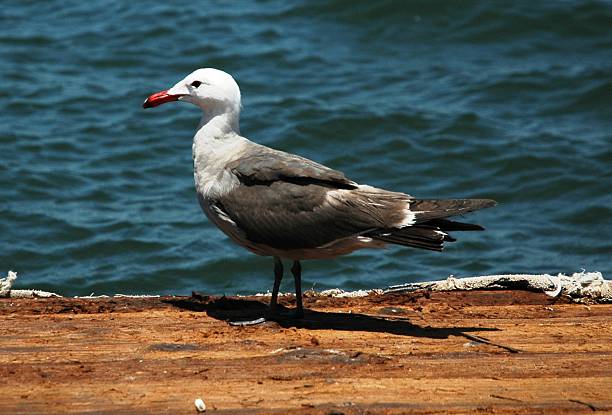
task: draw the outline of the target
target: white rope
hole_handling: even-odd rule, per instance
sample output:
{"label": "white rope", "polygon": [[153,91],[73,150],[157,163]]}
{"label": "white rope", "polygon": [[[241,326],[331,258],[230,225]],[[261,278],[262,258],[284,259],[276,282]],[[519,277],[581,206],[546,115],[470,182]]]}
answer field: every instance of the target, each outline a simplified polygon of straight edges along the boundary
{"label": "white rope", "polygon": [[4,278],[0,279],[0,297],[8,297],[10,293],[13,283],[17,278],[17,274],[14,272],[9,270],[6,278]]}
{"label": "white rope", "polygon": [[572,275],[524,274],[492,275],[475,277],[457,278],[451,276],[445,280],[397,285],[389,287],[384,293],[399,292],[407,292],[419,289],[425,289],[433,291],[443,291],[489,289],[526,289],[543,292],[552,297],[556,297],[560,295],[565,295],[577,300],[595,300],[603,302],[612,302],[612,281],[604,279],[601,272],[587,272],[583,271]]}
{"label": "white rope", "polygon": [[0,278],[0,297],[21,298],[49,297],[62,297],[54,293],[44,291],[36,290],[31,290],[27,289],[23,290],[13,290],[12,287],[13,284],[17,278],[17,273],[12,271],[8,271],[7,278]]}
{"label": "white rope", "polygon": [[[391,286],[384,291],[376,289],[372,290],[345,291],[338,289],[325,290],[319,293],[320,296],[339,297],[363,297],[372,293],[377,294],[408,292],[423,289],[434,291],[442,291],[496,289],[525,289],[543,292],[552,297],[566,295],[577,301],[587,301],[612,302],[612,281],[604,279],[601,272],[588,272],[584,271],[570,275],[559,274],[555,275],[543,274],[513,274],[458,278],[451,275],[445,280],[404,284]],[[6,278],[0,278],[0,297],[21,298],[50,297],[62,297],[55,293],[37,290],[13,290],[12,286],[17,278],[17,273],[9,270]],[[131,295],[115,294],[114,297],[143,298],[157,298],[159,295]],[[106,298],[106,295],[94,296],[92,292],[91,296],[75,298]],[[271,294],[257,294],[264,296]]]}

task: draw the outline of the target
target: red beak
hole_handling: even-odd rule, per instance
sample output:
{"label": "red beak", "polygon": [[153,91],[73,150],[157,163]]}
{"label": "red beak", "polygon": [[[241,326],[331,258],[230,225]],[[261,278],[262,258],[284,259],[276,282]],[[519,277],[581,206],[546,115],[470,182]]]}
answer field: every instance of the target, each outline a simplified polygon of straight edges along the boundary
{"label": "red beak", "polygon": [[143,108],[152,108],[168,102],[177,101],[184,94],[178,94],[174,95],[168,94],[167,89],[162,91],[158,92],[151,95],[145,100],[143,104]]}

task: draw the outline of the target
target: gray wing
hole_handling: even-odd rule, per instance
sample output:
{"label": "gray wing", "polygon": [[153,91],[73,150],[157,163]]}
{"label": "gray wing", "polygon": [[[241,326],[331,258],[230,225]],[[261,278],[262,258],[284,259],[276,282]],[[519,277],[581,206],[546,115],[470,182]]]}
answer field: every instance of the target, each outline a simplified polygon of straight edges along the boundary
{"label": "gray wing", "polygon": [[240,186],[220,198],[216,204],[238,227],[250,241],[285,250],[311,248],[319,247],[335,240],[365,232],[374,227],[372,218],[358,211],[349,213],[350,206],[335,206],[326,201],[326,195],[330,188],[314,184],[303,185],[282,181],[275,181],[267,185],[260,184]]}
{"label": "gray wing", "polygon": [[455,240],[445,232],[456,230],[481,230],[480,226],[449,221],[444,218],[492,206],[496,203],[490,200],[418,200],[406,194],[388,191],[367,186],[360,186],[346,178],[344,174],[303,158],[280,152],[267,153],[260,152],[240,158],[226,166],[241,184],[214,201],[215,206],[226,214],[240,229],[250,241],[285,250],[315,248],[346,237],[362,235],[386,242],[441,251],[443,242]]}
{"label": "gray wing", "polygon": [[305,158],[283,152],[265,148],[265,152],[259,151],[255,154],[246,155],[235,161],[228,164],[227,169],[237,176],[242,183],[249,184],[269,184],[275,181],[283,181],[301,184],[316,184],[336,188],[353,189],[357,187],[356,183],[350,180],[342,173]]}
{"label": "gray wing", "polygon": [[[217,199],[215,203],[241,230],[250,241],[281,249],[295,249],[314,248],[342,238],[362,234],[377,228],[385,227],[388,220],[382,212],[381,205],[363,193],[358,185],[347,178],[344,174],[303,158],[280,152],[247,155],[229,164],[227,168],[239,179],[240,185]],[[406,195],[397,194],[404,200]],[[397,205],[400,200],[393,200]]]}

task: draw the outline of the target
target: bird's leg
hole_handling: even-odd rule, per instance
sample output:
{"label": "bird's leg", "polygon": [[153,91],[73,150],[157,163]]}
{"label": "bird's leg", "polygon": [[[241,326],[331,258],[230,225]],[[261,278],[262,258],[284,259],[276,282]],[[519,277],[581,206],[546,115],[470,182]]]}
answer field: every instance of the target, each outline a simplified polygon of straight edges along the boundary
{"label": "bird's leg", "polygon": [[294,277],[296,298],[296,305],[295,318],[303,318],[304,315],[302,299],[301,280],[301,265],[299,261],[295,260],[291,269],[292,273]]}
{"label": "bird's leg", "polygon": [[281,281],[283,277],[283,265],[281,259],[278,257],[274,257],[274,274],[275,278],[274,283],[271,300],[270,299],[269,314],[273,315],[277,313],[277,302]]}
{"label": "bird's leg", "polygon": [[274,257],[274,273],[275,277],[272,295],[270,302],[269,308],[266,314],[266,317],[262,317],[254,320],[246,321],[231,322],[228,324],[235,326],[250,326],[265,323],[268,319],[272,320],[276,315],[278,311],[277,308],[277,303],[278,295],[283,274],[283,265],[281,259],[278,257]]}

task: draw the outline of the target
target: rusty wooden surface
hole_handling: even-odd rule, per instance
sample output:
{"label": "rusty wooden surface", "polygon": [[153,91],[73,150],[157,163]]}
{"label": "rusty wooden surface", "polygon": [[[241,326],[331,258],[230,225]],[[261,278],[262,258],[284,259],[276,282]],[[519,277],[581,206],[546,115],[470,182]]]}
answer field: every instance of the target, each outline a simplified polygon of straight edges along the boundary
{"label": "rusty wooden surface", "polygon": [[[310,309],[302,322],[288,318],[254,327],[233,327],[227,321],[255,318],[264,311],[263,299],[198,297],[75,299],[0,299],[0,413],[15,414],[91,413],[134,414],[152,413],[195,414],[194,399],[203,398],[209,413],[397,414],[408,413],[577,414],[612,411],[612,305],[585,305],[550,299],[543,294],[515,291],[418,293],[350,298],[306,297],[304,305]],[[281,301],[289,306],[290,296]]]}

